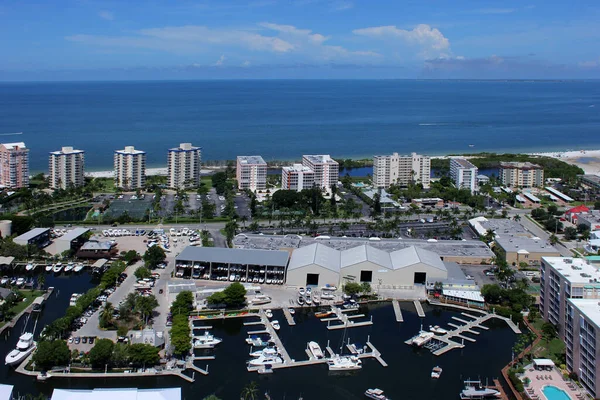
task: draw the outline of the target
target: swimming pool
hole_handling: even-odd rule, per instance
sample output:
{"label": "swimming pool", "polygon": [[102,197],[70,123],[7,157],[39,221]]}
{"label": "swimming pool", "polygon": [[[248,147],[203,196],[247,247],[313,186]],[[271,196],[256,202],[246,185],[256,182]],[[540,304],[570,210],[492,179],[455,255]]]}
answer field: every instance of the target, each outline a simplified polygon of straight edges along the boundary
{"label": "swimming pool", "polygon": [[545,386],[542,390],[545,397],[549,400],[571,400],[572,398],[564,391],[554,386]]}

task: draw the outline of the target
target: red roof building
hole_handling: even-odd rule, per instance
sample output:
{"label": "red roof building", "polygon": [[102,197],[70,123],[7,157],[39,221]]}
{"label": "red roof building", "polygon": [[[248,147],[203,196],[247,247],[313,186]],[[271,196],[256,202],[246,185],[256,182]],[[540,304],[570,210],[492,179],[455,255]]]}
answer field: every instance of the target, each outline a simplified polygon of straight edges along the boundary
{"label": "red roof building", "polygon": [[570,222],[576,224],[577,218],[578,215],[582,213],[587,213],[591,210],[590,209],[584,205],[580,205],[570,209],[565,212],[565,218]]}

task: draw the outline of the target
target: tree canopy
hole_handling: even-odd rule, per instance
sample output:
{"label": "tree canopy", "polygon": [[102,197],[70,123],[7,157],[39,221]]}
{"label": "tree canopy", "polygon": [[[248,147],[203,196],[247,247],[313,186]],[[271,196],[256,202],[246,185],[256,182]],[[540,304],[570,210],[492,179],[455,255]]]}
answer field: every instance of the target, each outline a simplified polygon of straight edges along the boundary
{"label": "tree canopy", "polygon": [[97,368],[102,368],[110,363],[113,354],[114,344],[112,340],[108,339],[98,339],[95,344],[89,352],[89,356],[92,367]]}
{"label": "tree canopy", "polygon": [[71,353],[65,341],[61,340],[53,340],[49,341],[43,340],[38,343],[36,352],[34,353],[33,360],[38,368],[47,369],[57,366],[66,366],[69,362]]}
{"label": "tree canopy", "polygon": [[166,257],[165,251],[159,246],[156,245],[149,248],[145,253],[143,257],[146,267],[151,268],[156,268],[157,266],[165,261]]}
{"label": "tree canopy", "polygon": [[187,315],[193,310],[194,298],[194,294],[190,291],[183,291],[178,293],[175,300],[171,305],[170,311],[173,316],[182,314]]}
{"label": "tree canopy", "polygon": [[142,267],[138,267],[135,271],[134,274],[137,279],[146,279],[151,277],[152,275],[152,273],[148,268],[144,267],[140,266]]}

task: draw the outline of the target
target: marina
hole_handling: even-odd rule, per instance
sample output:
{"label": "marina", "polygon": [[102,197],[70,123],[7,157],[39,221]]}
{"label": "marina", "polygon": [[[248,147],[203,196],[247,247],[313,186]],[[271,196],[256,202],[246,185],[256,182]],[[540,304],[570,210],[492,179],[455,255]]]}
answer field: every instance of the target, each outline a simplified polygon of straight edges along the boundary
{"label": "marina", "polygon": [[394,310],[396,321],[397,322],[402,322],[404,321],[401,309],[400,308],[398,300],[394,299],[393,301],[392,299],[392,305]]}
{"label": "marina", "polygon": [[417,315],[422,318],[426,317],[425,316],[425,313],[422,306],[420,301],[418,300],[416,300],[413,302],[416,309]]}

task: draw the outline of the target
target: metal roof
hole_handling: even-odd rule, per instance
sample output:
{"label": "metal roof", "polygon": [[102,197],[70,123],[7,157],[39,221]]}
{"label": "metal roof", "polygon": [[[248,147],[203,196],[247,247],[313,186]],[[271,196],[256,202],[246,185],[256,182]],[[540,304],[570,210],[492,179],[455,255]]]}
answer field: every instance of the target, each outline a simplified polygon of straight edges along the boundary
{"label": "metal roof", "polygon": [[35,228],[13,239],[13,241],[28,241],[41,235],[50,230],[49,228]]}
{"label": "metal roof", "polygon": [[188,246],[176,257],[176,261],[190,261],[228,263],[246,265],[263,265],[283,267],[287,266],[289,255],[288,251],[270,250],[238,249]]}
{"label": "metal roof", "polygon": [[156,389],[118,388],[102,388],[89,390],[73,389],[55,389],[50,400],[104,400],[109,397],[113,400],[181,400],[181,388],[175,388]]}
{"label": "metal roof", "polygon": [[0,385],[0,400],[12,400],[13,385],[1,384]]}
{"label": "metal roof", "polygon": [[10,256],[10,257],[1,256],[0,259],[0,265],[10,265],[14,261],[15,257]]}
{"label": "metal roof", "polygon": [[411,246],[391,253],[390,254],[394,270],[408,267],[419,263],[423,263],[443,271],[446,271],[446,267],[440,257],[435,253],[415,246]]}
{"label": "metal roof", "polygon": [[92,266],[92,268],[100,268],[104,266],[108,261],[107,259],[101,258],[103,259],[98,259]]}
{"label": "metal roof", "polygon": [[295,250],[292,254],[288,268],[288,271],[304,267],[308,265],[315,264],[331,270],[335,272],[339,272],[341,267],[341,255],[339,251],[319,243],[314,243],[312,244]]}
{"label": "metal roof", "polygon": [[69,242],[80,237],[82,235],[89,231],[89,229],[87,228],[83,228],[79,227],[71,230],[62,236],[56,239],[58,241],[67,241]]}
{"label": "metal roof", "polygon": [[362,245],[341,252],[341,267],[343,268],[351,266],[359,263],[368,261],[386,268],[389,269],[393,269],[390,253],[375,248],[367,245]]}

